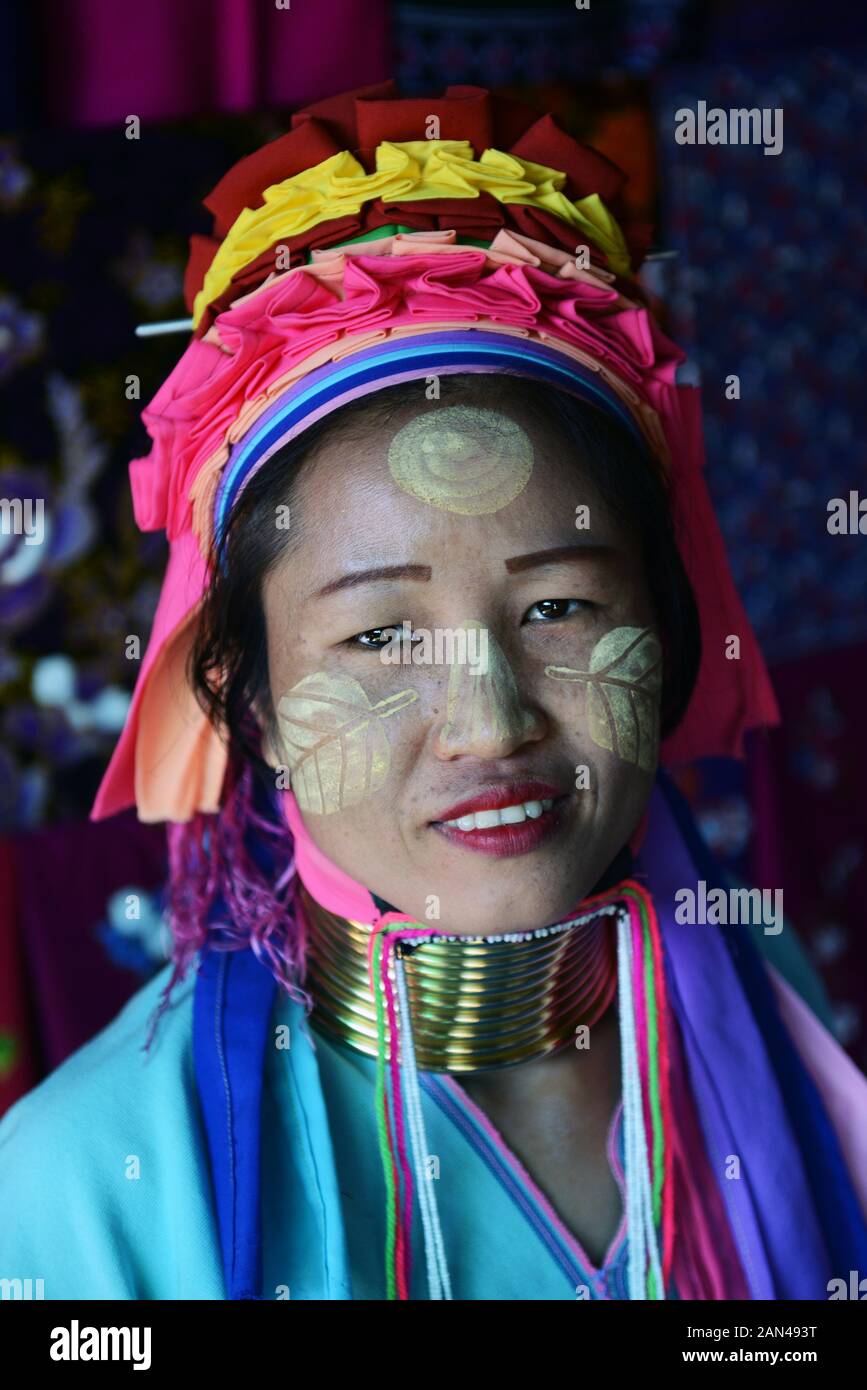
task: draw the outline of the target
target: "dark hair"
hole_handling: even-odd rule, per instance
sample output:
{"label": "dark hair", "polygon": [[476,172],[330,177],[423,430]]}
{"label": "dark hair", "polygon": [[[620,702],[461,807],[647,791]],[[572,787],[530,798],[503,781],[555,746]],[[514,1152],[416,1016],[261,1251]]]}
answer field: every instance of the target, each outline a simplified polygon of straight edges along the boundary
{"label": "dark hair", "polygon": [[[263,712],[273,728],[262,590],[270,569],[304,530],[305,520],[291,500],[303,467],[315,458],[318,447],[337,431],[361,434],[384,424],[406,404],[419,399],[420,383],[415,380],[361,399],[327,417],[274,455],[248,483],[230,519],[219,552],[213,555],[213,579],[204,603],[189,674],[200,702],[215,725],[226,733],[233,752],[262,766],[254,707]],[[696,680],[701,656],[700,624],[695,599],[677,544],[668,491],[658,471],[632,437],[598,409],[552,387],[520,378],[453,376],[440,378],[440,399],[516,403],[563,439],[596,489],[611,515],[637,542],[664,649],[661,735],[672,733],[684,715]],[[291,527],[288,533],[274,525],[278,507],[290,505]]]}

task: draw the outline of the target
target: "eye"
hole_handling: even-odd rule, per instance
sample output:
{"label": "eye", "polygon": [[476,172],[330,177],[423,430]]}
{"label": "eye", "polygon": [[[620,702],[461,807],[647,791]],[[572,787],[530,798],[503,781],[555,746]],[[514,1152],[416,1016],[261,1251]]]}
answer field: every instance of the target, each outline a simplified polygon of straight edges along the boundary
{"label": "eye", "polygon": [[349,638],[344,645],[351,647],[359,646],[369,650],[378,650],[385,647],[392,641],[400,637],[401,629],[397,627],[383,627],[368,630]]}
{"label": "eye", "polygon": [[588,600],[563,599],[543,600],[533,605],[527,612],[524,622],[552,622],[573,616],[576,612],[594,607]]}

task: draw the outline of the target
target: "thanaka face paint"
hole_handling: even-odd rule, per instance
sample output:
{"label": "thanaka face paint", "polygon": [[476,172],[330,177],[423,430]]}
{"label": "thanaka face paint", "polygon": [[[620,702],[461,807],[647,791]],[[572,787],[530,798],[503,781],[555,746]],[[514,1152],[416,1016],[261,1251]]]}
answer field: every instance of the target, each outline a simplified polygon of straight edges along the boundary
{"label": "thanaka face paint", "polygon": [[508,659],[491,632],[476,620],[468,620],[460,625],[460,630],[486,632],[487,661],[483,666],[457,662],[451,666],[446,705],[446,720],[438,740],[441,752],[459,751],[480,742],[496,743],[511,737],[525,737],[533,726],[532,716],[523,706],[517,684]]}
{"label": "thanaka face paint", "polygon": [[491,514],[508,505],[524,490],[532,474],[534,455],[531,439],[513,419],[494,410],[460,405],[433,410],[416,417],[396,432],[388,449],[389,471],[403,491],[439,509],[466,516]]}
{"label": "thanaka face paint", "polygon": [[651,773],[655,770],[659,743],[659,704],[662,681],[662,649],[651,629],[623,627],[611,630],[593,647],[587,671],[566,667],[546,666],[545,673],[559,680],[579,682],[585,686],[588,731],[594,743],[615,753],[618,757]]}
{"label": "thanaka face paint", "polygon": [[407,689],[372,704],[360,683],[352,677],[321,672],[305,677],[280,699],[277,708],[281,753],[291,772],[291,788],[302,811],[326,816],[353,806],[383,788],[390,766],[390,745],[381,723],[419,699],[415,691]]}

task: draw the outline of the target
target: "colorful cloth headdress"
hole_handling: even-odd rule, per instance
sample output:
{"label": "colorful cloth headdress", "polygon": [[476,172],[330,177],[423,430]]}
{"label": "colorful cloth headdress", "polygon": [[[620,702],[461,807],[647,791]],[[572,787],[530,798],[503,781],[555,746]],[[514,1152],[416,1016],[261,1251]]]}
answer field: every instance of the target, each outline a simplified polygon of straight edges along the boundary
{"label": "colorful cloth headdress", "polygon": [[[226,763],[226,748],[198,705],[184,673],[213,548],[248,479],[280,446],[350,400],[401,381],[439,373],[508,372],[555,384],[604,410],[633,434],[669,482],[681,552],[698,600],[704,650],[697,686],[683,724],[662,748],[665,762],[741,752],[744,731],[777,721],[777,709],[761,654],[736,593],[705,484],[698,389],[677,380],[685,356],[659,328],[632,273],[646,243],[646,229],[619,225],[616,214],[623,175],[604,158],[566,135],[549,115],[537,120],[525,107],[473,88],[450,88],[443,98],[397,100],[390,84],[324,102],[294,116],[291,131],[234,166],[205,201],[214,216],[214,237],[194,237],[185,288],[195,324],[193,340],[143,415],[154,447],[130,466],[136,520],[144,530],[166,529],[171,557],[127,723],[94,805],[95,819],[135,804],[142,819],[179,821],[219,809]],[[726,659],[726,638],[740,636],[740,660]]]}

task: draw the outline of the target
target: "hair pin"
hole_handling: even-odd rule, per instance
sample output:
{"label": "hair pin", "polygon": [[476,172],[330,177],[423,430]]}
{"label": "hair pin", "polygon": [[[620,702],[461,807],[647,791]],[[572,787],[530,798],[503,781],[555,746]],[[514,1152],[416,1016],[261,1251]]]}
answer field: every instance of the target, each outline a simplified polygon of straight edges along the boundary
{"label": "hair pin", "polygon": [[138,325],[135,329],[135,336],[142,337],[158,336],[164,334],[191,331],[194,327],[194,319],[190,317],[159,322],[149,323]]}

